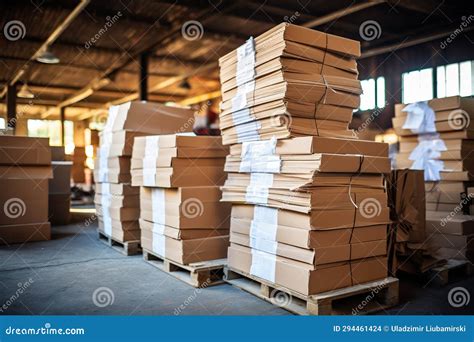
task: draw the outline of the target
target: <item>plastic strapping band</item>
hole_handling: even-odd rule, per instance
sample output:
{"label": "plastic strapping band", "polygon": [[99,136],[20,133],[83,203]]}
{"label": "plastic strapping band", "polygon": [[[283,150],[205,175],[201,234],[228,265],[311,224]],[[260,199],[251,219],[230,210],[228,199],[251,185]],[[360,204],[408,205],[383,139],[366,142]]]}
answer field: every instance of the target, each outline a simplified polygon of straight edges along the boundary
{"label": "plastic strapping band", "polygon": [[352,185],[353,177],[355,176],[359,176],[362,170],[362,168],[365,157],[364,155],[359,155],[359,165],[358,169],[355,173],[351,175],[349,184],[348,191],[349,198],[354,207],[358,209],[358,205],[354,202],[351,195],[352,193]]}

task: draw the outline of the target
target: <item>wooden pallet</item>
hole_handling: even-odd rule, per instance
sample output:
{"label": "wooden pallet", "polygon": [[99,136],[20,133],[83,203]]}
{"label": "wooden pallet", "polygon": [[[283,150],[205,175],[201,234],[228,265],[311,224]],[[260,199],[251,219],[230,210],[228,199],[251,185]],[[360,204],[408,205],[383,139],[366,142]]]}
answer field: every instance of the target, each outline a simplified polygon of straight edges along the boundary
{"label": "wooden pallet", "polygon": [[224,276],[224,268],[227,262],[227,259],[221,259],[192,263],[188,265],[184,265],[164,258],[146,249],[143,249],[143,257],[146,262],[176,278],[196,288],[203,288],[220,284],[224,282],[223,278]]}
{"label": "wooden pallet", "polygon": [[439,284],[443,286],[447,284],[455,281],[459,279],[466,278],[473,274],[473,264],[467,260],[463,260],[449,259],[446,264],[438,267],[434,268],[427,272],[427,277],[429,277],[429,282],[433,282]]}
{"label": "wooden pallet", "polygon": [[311,296],[307,296],[286,288],[277,286],[269,282],[259,278],[231,268],[226,267],[225,272],[225,281],[260,298],[265,300],[286,310],[299,315],[332,315],[355,314],[366,314],[382,310],[397,305],[399,300],[399,284],[398,279],[390,277],[380,280],[326,292]]}
{"label": "wooden pallet", "polygon": [[115,239],[98,230],[98,236],[99,240],[108,246],[125,255],[128,256],[140,254],[142,250],[140,246],[140,241],[137,240],[133,241],[122,242]]}

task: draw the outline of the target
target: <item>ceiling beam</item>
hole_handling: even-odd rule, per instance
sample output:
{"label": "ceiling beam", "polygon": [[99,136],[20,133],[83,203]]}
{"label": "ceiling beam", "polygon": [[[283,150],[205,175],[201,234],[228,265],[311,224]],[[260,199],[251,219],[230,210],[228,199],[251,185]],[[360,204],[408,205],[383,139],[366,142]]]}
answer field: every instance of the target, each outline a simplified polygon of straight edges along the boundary
{"label": "ceiling beam", "polygon": [[348,15],[377,5],[386,2],[386,0],[368,0],[362,3],[352,4],[345,8],[320,17],[305,23],[301,26],[311,28],[322,25]]}
{"label": "ceiling beam", "polygon": [[[418,45],[449,36],[453,33],[452,29],[441,32],[421,35],[413,38],[404,40],[404,41],[370,49],[362,51],[361,57],[358,59],[366,58],[382,54],[391,52],[413,46]],[[463,29],[463,33],[465,33],[473,30],[474,26],[469,26]]]}
{"label": "ceiling beam", "polygon": [[[89,4],[90,0],[80,0],[79,4],[70,12],[64,20],[48,37],[43,43],[36,51],[31,57],[30,60],[21,67],[12,78],[9,83],[9,85],[13,85],[17,83],[20,78],[24,75],[28,68],[31,62],[33,61],[42,53],[52,44],[56,41],[59,36],[65,31],[76,17],[82,12],[85,7]],[[0,98],[3,98],[7,90],[7,85],[0,93]]]}

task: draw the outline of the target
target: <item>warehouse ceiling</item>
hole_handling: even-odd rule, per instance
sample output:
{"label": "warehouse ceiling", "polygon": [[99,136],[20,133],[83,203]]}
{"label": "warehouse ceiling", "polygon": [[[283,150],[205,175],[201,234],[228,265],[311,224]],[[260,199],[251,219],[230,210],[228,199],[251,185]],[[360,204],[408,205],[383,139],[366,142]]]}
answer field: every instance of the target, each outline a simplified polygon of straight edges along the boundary
{"label": "warehouse ceiling", "polygon": [[[362,50],[366,56],[383,53],[404,45],[455,30],[461,19],[472,13],[465,1],[404,0],[382,1],[317,0],[242,1],[218,0],[201,1],[99,0],[83,1],[83,9],[77,10],[80,0],[3,0],[0,4],[0,21],[2,28],[0,56],[0,88],[5,103],[5,86],[17,77],[19,88],[24,82],[35,95],[33,100],[19,99],[21,113],[29,117],[56,118],[60,107],[67,107],[66,119],[85,119],[95,115],[109,105],[138,98],[139,60],[142,53],[149,55],[149,100],[153,101],[191,104],[218,97],[219,85],[217,62],[218,58],[241,44],[251,35],[256,36],[281,22],[286,21],[362,41]],[[61,60],[56,64],[43,64],[31,59],[59,27],[70,17],[72,12],[75,16],[49,46],[49,50]],[[364,23],[371,26],[361,31]]]}

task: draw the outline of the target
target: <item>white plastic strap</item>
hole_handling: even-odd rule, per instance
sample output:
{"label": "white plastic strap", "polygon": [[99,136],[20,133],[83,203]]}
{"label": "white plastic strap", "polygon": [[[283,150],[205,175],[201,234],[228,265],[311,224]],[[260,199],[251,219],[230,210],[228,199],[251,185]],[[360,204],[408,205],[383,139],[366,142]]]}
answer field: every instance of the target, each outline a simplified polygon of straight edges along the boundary
{"label": "white plastic strap", "polygon": [[254,210],[254,216],[251,222],[250,232],[250,236],[255,238],[268,240],[272,241],[276,241],[277,230],[278,220],[278,209],[262,206],[255,205]]}
{"label": "white plastic strap", "polygon": [[159,188],[153,188],[152,191],[152,197],[151,201],[152,207],[152,218],[153,222],[158,223],[165,225],[166,224],[165,197],[165,189]]}
{"label": "white plastic strap", "polygon": [[276,137],[269,140],[250,142],[245,142],[242,144],[241,161],[239,169],[240,172],[252,172],[275,173],[279,173],[281,170],[281,163],[280,156],[276,155]]}
{"label": "white plastic strap", "polygon": [[113,235],[112,234],[112,221],[111,219],[109,210],[111,203],[110,183],[102,183],[101,186],[101,199],[102,215],[104,227],[104,233],[109,236]]}
{"label": "white plastic strap", "polygon": [[250,176],[250,182],[246,190],[246,202],[250,203],[259,204],[268,204],[269,189],[273,183],[273,174],[269,173],[252,173]]}
{"label": "white plastic strap", "polygon": [[273,137],[269,140],[266,140],[250,142],[243,142],[242,144],[241,159],[248,158],[256,158],[262,156],[270,156],[276,154],[276,147],[277,141],[275,137]]}
{"label": "white plastic strap", "polygon": [[241,143],[247,141],[255,141],[260,139],[259,128],[260,130],[261,126],[260,122],[256,121],[252,121],[245,124],[235,126],[237,135],[237,139],[238,143]]}
{"label": "white plastic strap", "polygon": [[152,232],[155,233],[159,234],[164,235],[165,226],[166,225],[154,222],[152,224]]}
{"label": "white plastic strap", "polygon": [[252,259],[251,267],[249,272],[253,275],[269,281],[271,282],[275,282],[276,264],[276,255],[268,253],[255,249],[251,249]]}
{"label": "white plastic strap", "polygon": [[425,181],[439,181],[441,178],[440,172],[444,170],[444,162],[438,159],[443,151],[447,151],[446,145],[442,139],[440,139],[438,135],[432,135],[430,136],[420,136],[418,145],[416,147],[409,156],[409,160],[414,161],[410,169],[424,170],[424,175]]}
{"label": "white plastic strap", "polygon": [[416,102],[408,105],[403,108],[402,111],[407,112],[407,118],[402,128],[405,129],[410,129],[414,133],[419,134],[432,133],[436,133],[435,118],[435,113],[425,100],[421,102]]}
{"label": "white plastic strap", "polygon": [[237,63],[236,78],[237,86],[239,86],[254,79],[255,75],[255,68],[256,60],[255,45],[254,38],[250,37],[244,44],[237,49]]}
{"label": "white plastic strap", "polygon": [[166,236],[158,233],[153,233],[152,236],[152,248],[153,252],[159,255],[159,256],[166,257]]}
{"label": "white plastic strap", "polygon": [[145,152],[143,160],[143,184],[147,186],[155,186],[156,170],[156,165],[157,159],[159,155],[159,140],[160,136],[146,136],[145,139]]}

